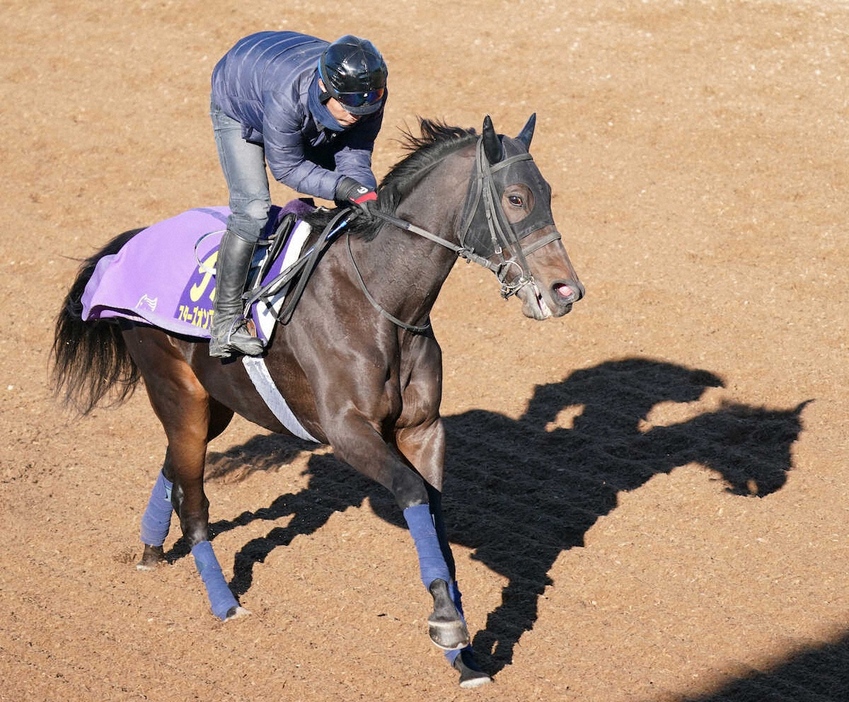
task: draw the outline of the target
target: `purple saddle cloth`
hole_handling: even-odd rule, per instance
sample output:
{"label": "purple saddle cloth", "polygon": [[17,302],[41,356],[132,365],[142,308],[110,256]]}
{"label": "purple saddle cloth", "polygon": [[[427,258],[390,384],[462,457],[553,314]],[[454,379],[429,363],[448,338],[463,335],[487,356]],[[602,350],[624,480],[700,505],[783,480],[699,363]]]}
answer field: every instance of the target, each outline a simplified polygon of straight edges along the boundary
{"label": "purple saddle cloth", "polygon": [[[198,338],[209,338],[215,286],[214,270],[219,246],[230,212],[228,207],[209,207],[190,210],[148,227],[136,235],[115,254],[103,257],[98,263],[82,297],[82,318],[87,321],[114,318],[123,318],[152,325],[170,332]],[[264,238],[274,232],[281,219],[288,213],[302,215],[314,209],[302,200],[294,200],[284,207],[272,206]],[[281,272],[272,266],[265,279],[269,279]]]}

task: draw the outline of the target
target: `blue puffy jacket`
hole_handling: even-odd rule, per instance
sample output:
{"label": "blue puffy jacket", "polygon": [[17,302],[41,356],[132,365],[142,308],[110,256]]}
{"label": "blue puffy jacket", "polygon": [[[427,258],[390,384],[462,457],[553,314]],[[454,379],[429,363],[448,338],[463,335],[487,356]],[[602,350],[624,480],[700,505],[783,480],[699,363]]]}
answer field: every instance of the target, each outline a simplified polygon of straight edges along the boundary
{"label": "blue puffy jacket", "polygon": [[383,108],[360,119],[353,127],[344,130],[319,100],[318,71],[319,58],[329,43],[314,37],[294,32],[269,32],[252,34],[239,41],[215,66],[212,76],[212,99],[228,116],[242,124],[244,139],[264,145],[267,164],[274,178],[299,193],[332,200],[339,181],[344,175],[372,188],[376,187],[376,180],[371,169],[371,157],[374,143],[382,124]]}

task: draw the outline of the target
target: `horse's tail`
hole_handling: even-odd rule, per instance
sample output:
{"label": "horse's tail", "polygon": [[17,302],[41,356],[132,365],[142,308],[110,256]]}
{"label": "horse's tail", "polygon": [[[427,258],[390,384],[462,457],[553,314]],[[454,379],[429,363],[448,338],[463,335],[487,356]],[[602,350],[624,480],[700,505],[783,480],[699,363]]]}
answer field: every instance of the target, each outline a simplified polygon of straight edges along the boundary
{"label": "horse's tail", "polygon": [[82,296],[98,262],[105,256],[114,254],[141,229],[137,229],[121,234],[83,263],[64,301],[56,321],[51,357],[52,364],[51,377],[54,394],[64,402],[84,415],[89,413],[109,395],[108,405],[118,405],[130,397],[140,378],[139,370],[129,354],[118,324],[112,321],[83,321],[82,316]]}

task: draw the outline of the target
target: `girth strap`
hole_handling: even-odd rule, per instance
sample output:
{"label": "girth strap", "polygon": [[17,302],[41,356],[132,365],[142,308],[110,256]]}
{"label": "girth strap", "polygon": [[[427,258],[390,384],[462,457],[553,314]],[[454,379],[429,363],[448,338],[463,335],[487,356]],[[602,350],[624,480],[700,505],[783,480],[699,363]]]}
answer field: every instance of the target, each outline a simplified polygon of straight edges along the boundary
{"label": "girth strap", "polygon": [[274,415],[289,432],[302,439],[318,443],[318,439],[314,438],[300,423],[286,402],[276,385],[262,357],[243,356],[243,364],[255,388]]}

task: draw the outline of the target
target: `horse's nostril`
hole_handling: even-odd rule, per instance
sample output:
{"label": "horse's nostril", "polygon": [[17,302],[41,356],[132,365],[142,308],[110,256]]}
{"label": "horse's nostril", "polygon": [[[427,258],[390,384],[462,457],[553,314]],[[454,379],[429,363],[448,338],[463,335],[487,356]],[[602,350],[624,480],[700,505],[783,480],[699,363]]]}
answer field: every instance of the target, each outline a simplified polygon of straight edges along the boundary
{"label": "horse's nostril", "polygon": [[553,287],[555,293],[558,299],[564,303],[569,303],[577,301],[581,297],[581,293],[579,289],[568,284],[562,283],[556,283]]}

